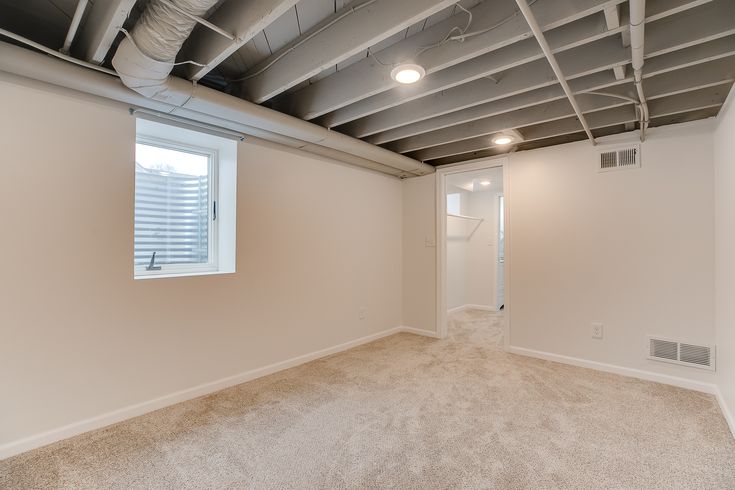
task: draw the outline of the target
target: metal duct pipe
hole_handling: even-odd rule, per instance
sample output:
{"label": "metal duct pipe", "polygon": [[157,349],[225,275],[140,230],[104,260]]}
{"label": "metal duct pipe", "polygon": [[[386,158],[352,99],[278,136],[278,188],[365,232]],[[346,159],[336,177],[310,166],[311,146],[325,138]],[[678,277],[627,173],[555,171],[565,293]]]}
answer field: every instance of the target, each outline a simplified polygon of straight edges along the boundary
{"label": "metal duct pipe", "polygon": [[645,0],[629,0],[630,12],[630,37],[632,60],[632,65],[634,73],[634,82],[640,103],[641,117],[641,141],[645,141],[645,135],[649,122],[650,116],[643,88],[642,77],[642,69],[644,65],[645,23]]}
{"label": "metal duct pipe", "polygon": [[[144,108],[164,113],[175,114],[183,118],[220,126],[293,148],[392,175],[406,177],[431,173],[435,171],[433,167],[384,149],[301,120],[201,86],[196,87],[196,105],[176,105],[140,95],[124,86],[116,77],[88,69],[17,46],[0,41],[0,71],[124,103],[130,106]],[[194,93],[193,84],[173,77],[177,86],[187,86],[187,97]],[[307,142],[306,137],[315,140]]]}

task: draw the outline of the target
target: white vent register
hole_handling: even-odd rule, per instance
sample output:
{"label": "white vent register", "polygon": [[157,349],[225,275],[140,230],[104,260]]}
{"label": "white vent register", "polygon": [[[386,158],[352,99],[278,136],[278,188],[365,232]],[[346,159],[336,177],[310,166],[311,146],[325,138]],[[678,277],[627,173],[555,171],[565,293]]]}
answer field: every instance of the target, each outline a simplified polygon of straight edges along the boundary
{"label": "white vent register", "polygon": [[715,371],[715,350],[714,346],[706,345],[700,345],[669,339],[649,337],[649,352],[648,359],[672,363],[711,370]]}
{"label": "white vent register", "polygon": [[641,164],[640,151],[640,145],[629,145],[624,147],[615,147],[601,148],[599,152],[598,171],[601,172],[630,168],[640,168]]}

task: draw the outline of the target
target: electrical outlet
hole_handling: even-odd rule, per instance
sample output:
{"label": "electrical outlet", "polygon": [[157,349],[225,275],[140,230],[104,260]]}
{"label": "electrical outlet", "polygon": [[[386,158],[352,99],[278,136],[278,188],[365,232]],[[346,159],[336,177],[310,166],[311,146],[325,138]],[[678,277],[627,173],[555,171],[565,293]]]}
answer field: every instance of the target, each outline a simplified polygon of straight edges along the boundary
{"label": "electrical outlet", "polygon": [[603,337],[603,324],[598,322],[594,322],[592,323],[591,324],[591,334],[592,338],[598,339],[602,339]]}
{"label": "electrical outlet", "polygon": [[358,311],[358,316],[359,320],[365,320],[367,317],[367,308],[363,306],[364,307],[360,307]]}

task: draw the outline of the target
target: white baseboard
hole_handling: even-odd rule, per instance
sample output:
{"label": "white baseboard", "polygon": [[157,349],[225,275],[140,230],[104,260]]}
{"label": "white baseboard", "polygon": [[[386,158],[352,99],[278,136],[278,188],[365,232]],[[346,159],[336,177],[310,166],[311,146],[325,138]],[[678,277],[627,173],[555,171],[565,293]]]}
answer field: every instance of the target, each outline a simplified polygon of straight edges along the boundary
{"label": "white baseboard", "polygon": [[715,395],[717,399],[719,405],[724,417],[727,422],[731,432],[735,439],[735,418],[732,411],[731,411],[718,387],[716,387],[716,391]]}
{"label": "white baseboard", "polygon": [[611,373],[684,388],[706,393],[716,395],[718,391],[715,384],[647,371],[593,361],[524,348],[512,346],[510,346],[507,351],[515,354],[557,362]]}
{"label": "white baseboard", "polygon": [[178,403],[202,396],[293,367],[333,354],[340,352],[401,332],[406,332],[429,336],[437,336],[434,332],[399,326],[344,343],[255,369],[159,397],[155,399],[132,405],[18,440],[0,446],[0,460],[40,447],[154,411]]}
{"label": "white baseboard", "polygon": [[415,327],[401,326],[400,331],[407,333],[411,333],[417,335],[424,336],[432,338],[440,338],[437,332],[432,331],[423,329],[413,328]]}
{"label": "white baseboard", "polygon": [[496,312],[499,311],[497,307],[484,305],[466,304],[461,306],[453,308],[447,310],[448,315],[449,314],[472,309],[476,310]]}

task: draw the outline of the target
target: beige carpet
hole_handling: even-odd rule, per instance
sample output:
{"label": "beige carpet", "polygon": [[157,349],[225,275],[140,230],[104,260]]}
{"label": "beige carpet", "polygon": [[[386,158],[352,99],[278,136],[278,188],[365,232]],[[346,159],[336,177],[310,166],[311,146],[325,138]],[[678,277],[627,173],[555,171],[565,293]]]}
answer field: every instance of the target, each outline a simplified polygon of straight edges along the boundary
{"label": "beige carpet", "polygon": [[364,488],[494,488],[735,489],[735,443],[712,396],[604,373],[506,354],[498,348],[502,338],[497,315],[468,311],[452,317],[450,339],[440,341],[408,334],[396,335],[356,349],[169,408],[0,462],[0,488],[174,488],[251,488],[255,489]]}

